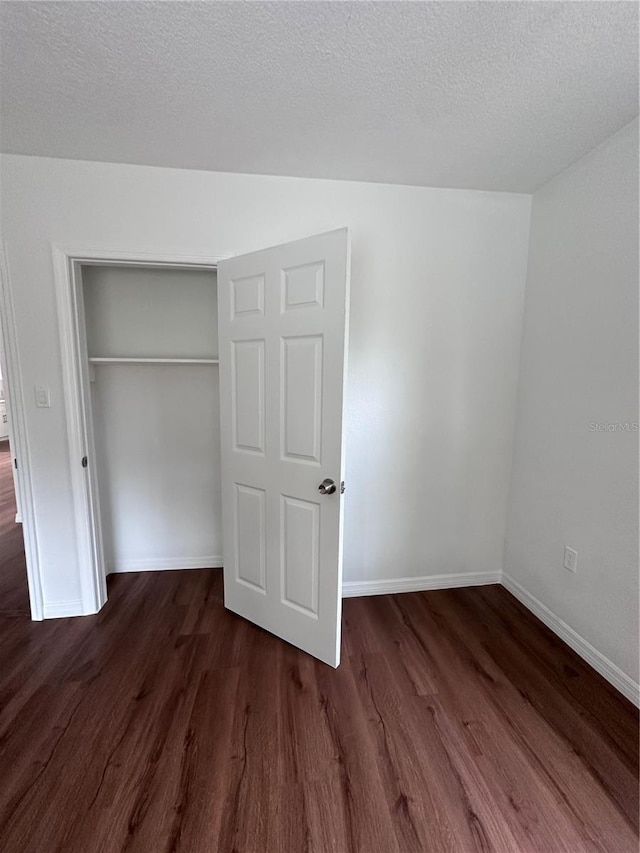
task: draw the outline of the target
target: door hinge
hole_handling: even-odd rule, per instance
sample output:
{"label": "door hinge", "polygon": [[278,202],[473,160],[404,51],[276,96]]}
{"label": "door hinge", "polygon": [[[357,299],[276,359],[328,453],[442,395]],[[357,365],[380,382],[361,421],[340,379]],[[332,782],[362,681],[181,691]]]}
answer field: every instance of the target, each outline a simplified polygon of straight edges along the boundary
{"label": "door hinge", "polygon": [[14,466],[16,470],[18,469],[18,465],[17,458],[14,458]]}
{"label": "door hinge", "polygon": [[345,482],[343,481],[341,481],[340,488],[340,493],[343,494],[344,494],[345,490]]}
{"label": "door hinge", "polygon": [[83,468],[86,468],[88,464],[88,460],[87,456],[84,456],[81,461],[81,464]]}

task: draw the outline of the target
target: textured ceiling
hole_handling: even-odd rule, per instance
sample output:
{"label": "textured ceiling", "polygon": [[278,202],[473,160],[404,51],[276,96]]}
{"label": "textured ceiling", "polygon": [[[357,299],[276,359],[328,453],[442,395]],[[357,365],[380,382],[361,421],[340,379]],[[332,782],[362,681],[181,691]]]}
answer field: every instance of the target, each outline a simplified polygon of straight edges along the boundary
{"label": "textured ceiling", "polygon": [[306,2],[302,3],[132,2],[1,2],[1,148],[6,152],[189,168],[527,192],[535,189],[634,118],[638,112],[638,5],[634,2]]}

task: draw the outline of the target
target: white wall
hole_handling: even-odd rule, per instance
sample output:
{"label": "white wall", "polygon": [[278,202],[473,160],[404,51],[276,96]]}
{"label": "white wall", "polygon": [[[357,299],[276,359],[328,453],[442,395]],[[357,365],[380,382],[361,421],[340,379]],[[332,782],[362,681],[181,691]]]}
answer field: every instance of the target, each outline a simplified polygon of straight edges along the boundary
{"label": "white wall", "polygon": [[[218,364],[101,364],[94,367],[91,391],[104,550],[108,571],[221,566],[223,550],[220,469],[220,425]],[[83,269],[83,287],[88,353],[96,357],[191,358],[218,358],[217,287],[215,271],[88,266]]]}
{"label": "white wall", "polygon": [[[74,545],[74,529],[51,252],[51,244],[75,247],[222,255],[243,252],[347,225],[353,228],[351,339],[347,409],[347,491],[345,497],[345,580],[350,581],[469,572],[501,571],[515,409],[518,358],[528,242],[530,196],[212,173],[4,155],[2,159],[2,224],[18,330],[45,597],[48,602],[69,601],[81,597]],[[36,410],[32,386],[41,382],[51,386],[52,408]]]}
{"label": "white wall", "polygon": [[[534,197],[522,351],[517,425],[504,571],[636,683],[638,682],[638,432],[594,431],[592,424],[638,422],[638,122],[624,129],[542,188]],[[565,543],[578,551],[578,569],[574,575],[562,567]]]}
{"label": "white wall", "polygon": [[97,366],[91,392],[105,557],[109,571],[130,571],[165,568],[186,568],[222,566],[222,515],[220,474],[220,432],[218,370],[216,365],[111,365]]}

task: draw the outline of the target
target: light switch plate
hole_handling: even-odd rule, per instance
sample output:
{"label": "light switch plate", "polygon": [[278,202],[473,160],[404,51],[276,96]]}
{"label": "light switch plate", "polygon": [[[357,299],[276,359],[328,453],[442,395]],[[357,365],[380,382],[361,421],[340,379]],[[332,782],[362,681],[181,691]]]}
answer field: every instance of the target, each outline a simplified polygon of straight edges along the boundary
{"label": "light switch plate", "polygon": [[36,406],[39,408],[48,408],[51,406],[50,395],[50,391],[48,387],[43,385],[36,385],[35,388]]}
{"label": "light switch plate", "polygon": [[575,573],[577,569],[577,558],[578,556],[577,551],[567,546],[565,548],[563,565],[565,569]]}

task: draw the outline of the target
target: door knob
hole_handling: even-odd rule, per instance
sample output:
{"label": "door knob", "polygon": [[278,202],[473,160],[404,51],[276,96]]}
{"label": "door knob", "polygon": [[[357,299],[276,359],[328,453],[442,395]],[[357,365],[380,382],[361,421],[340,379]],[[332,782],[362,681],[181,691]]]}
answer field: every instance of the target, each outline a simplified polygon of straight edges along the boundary
{"label": "door knob", "polygon": [[329,494],[333,494],[336,490],[336,486],[335,482],[331,479],[327,478],[318,486],[318,490],[322,495]]}

